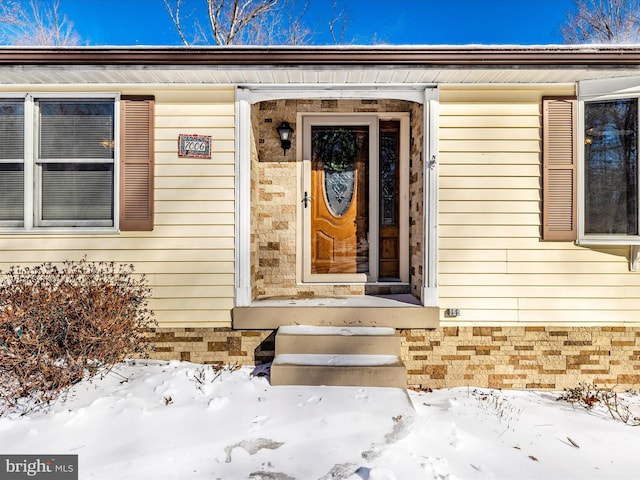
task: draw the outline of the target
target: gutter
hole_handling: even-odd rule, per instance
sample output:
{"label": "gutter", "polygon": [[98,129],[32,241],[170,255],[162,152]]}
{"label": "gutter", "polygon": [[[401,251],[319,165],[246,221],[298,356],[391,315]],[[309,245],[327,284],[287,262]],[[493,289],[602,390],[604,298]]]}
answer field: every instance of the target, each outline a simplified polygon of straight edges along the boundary
{"label": "gutter", "polygon": [[423,67],[506,67],[514,68],[534,66],[547,67],[573,67],[640,66],[640,45],[623,46],[398,46],[296,47],[286,46],[264,47],[47,47],[0,47],[0,66],[74,65],[199,66],[273,66],[290,67],[313,66],[390,66]]}

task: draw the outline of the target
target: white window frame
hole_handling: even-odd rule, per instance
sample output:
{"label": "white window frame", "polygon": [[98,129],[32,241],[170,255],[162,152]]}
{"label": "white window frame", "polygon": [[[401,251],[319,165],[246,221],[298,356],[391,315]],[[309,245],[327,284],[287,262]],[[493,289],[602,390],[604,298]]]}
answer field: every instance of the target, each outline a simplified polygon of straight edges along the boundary
{"label": "white window frame", "polygon": [[[577,143],[578,166],[577,183],[577,202],[578,237],[577,243],[584,246],[597,245],[608,246],[635,246],[640,245],[640,235],[608,234],[585,234],[585,217],[586,213],[585,198],[585,103],[635,99],[638,103],[638,110],[639,114],[638,121],[639,130],[638,143],[638,162],[640,167],[640,76],[631,78],[599,80],[580,82],[578,86],[578,107],[577,118],[578,122]],[[638,170],[638,190],[637,194],[640,199],[640,168]],[[636,214],[638,218],[638,225],[640,225],[640,205]]]}
{"label": "white window frame", "polygon": [[[106,233],[118,233],[119,221],[120,136],[120,94],[115,92],[100,92],[90,93],[68,92],[29,92],[25,93],[1,94],[0,99],[12,100],[22,98],[24,102],[24,224],[16,226],[16,222],[0,222],[0,232],[5,233]],[[78,221],[74,226],[62,225],[56,222],[47,222],[39,221],[40,215],[39,209],[41,190],[41,183],[40,170],[37,166],[38,137],[37,133],[39,126],[38,114],[36,106],[38,101],[43,100],[108,100],[113,102],[114,112],[113,199],[113,219],[108,225],[90,221]],[[111,163],[107,161],[99,163]]]}

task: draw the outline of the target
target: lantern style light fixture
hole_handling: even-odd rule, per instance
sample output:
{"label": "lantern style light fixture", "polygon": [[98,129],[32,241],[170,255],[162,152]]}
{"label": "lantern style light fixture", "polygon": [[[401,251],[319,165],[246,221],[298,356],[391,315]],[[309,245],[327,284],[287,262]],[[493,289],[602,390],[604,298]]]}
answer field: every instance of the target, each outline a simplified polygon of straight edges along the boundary
{"label": "lantern style light fixture", "polygon": [[276,129],[280,138],[281,146],[283,149],[283,153],[286,154],[286,152],[291,146],[291,138],[293,130],[288,122],[282,121],[280,125]]}

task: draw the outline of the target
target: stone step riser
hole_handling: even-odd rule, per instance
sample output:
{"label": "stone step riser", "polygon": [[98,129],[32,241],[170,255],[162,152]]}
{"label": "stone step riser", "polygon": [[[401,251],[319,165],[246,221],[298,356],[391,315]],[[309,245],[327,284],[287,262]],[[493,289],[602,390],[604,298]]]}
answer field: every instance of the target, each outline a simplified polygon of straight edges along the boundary
{"label": "stone step riser", "polygon": [[278,334],[276,338],[276,347],[275,354],[346,354],[381,355],[401,355],[401,338],[396,335],[363,336],[357,335],[350,336],[330,335],[288,335]]}
{"label": "stone step riser", "polygon": [[299,365],[282,364],[272,366],[271,373],[271,384],[277,386],[289,385],[326,386],[352,386],[406,388],[406,369],[404,365],[366,366],[333,366]]}

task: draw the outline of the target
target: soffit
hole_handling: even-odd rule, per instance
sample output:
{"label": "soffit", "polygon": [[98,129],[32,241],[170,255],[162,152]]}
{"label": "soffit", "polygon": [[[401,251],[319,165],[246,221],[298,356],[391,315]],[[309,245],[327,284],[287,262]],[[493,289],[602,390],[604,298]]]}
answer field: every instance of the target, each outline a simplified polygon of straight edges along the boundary
{"label": "soffit", "polygon": [[519,84],[572,83],[577,81],[638,75],[640,68],[640,47],[636,45],[619,46],[355,46],[333,47],[110,47],[0,47],[0,85],[89,84],[93,85],[146,84],[215,85],[227,86],[234,85],[361,85],[498,84],[502,83]]}
{"label": "soffit", "polygon": [[640,75],[640,67],[578,68],[480,68],[476,67],[462,68],[351,67],[293,68],[268,66],[260,67],[178,67],[156,66],[112,66],[106,67],[87,66],[0,66],[0,85],[45,85],[58,84],[63,85],[86,84],[94,85],[155,84],[242,86],[273,85],[313,86],[328,85],[360,85],[364,86],[387,85],[480,84],[499,84],[504,83],[521,84],[572,83],[577,81]]}

